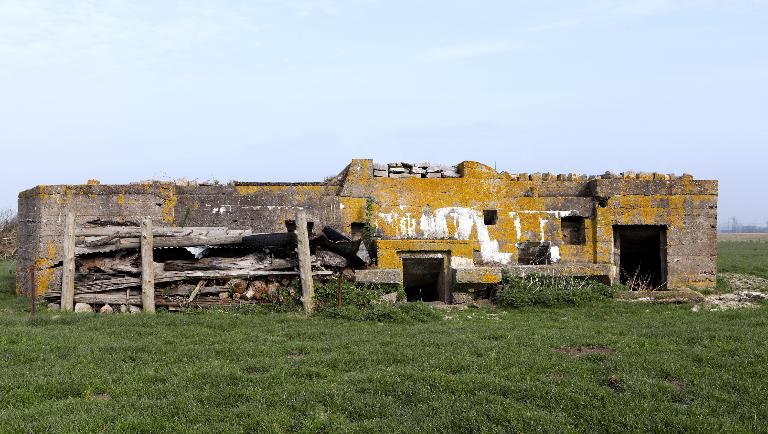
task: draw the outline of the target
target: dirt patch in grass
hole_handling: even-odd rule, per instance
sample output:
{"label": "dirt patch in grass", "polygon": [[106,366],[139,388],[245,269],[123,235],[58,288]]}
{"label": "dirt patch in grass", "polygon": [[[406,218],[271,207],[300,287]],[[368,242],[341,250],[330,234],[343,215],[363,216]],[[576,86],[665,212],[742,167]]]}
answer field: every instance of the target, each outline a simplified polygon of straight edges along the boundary
{"label": "dirt patch in grass", "polygon": [[573,356],[578,357],[589,354],[593,354],[608,355],[612,354],[616,351],[610,347],[602,346],[564,346],[553,349],[553,351]]}
{"label": "dirt patch in grass", "polygon": [[87,399],[89,400],[96,401],[106,401],[111,400],[111,396],[109,393],[103,392],[100,392],[88,395]]}
{"label": "dirt patch in grass", "polygon": [[706,297],[703,303],[694,305],[692,309],[695,313],[703,309],[711,311],[720,311],[733,309],[752,308],[757,308],[759,303],[768,301],[768,293],[753,291],[735,291],[737,292],[726,294],[715,294]]}
{"label": "dirt patch in grass", "polygon": [[562,380],[565,376],[560,372],[555,371],[546,375],[546,379],[557,382]]}
{"label": "dirt patch in grass", "polygon": [[672,386],[678,391],[682,391],[685,385],[684,381],[680,379],[672,378],[670,378],[665,381]]}
{"label": "dirt patch in grass", "polygon": [[678,291],[626,291],[618,292],[615,296],[617,299],[625,301],[643,301],[661,303],[697,303],[701,302],[705,299],[700,293],[694,291],[680,290]]}
{"label": "dirt patch in grass", "polygon": [[287,356],[288,360],[293,361],[299,360],[303,358],[304,358],[305,354],[300,350],[294,350]]}
{"label": "dirt patch in grass", "polygon": [[726,280],[729,285],[735,290],[740,291],[759,291],[768,289],[768,279],[761,277],[747,274],[735,273],[720,273],[720,277]]}

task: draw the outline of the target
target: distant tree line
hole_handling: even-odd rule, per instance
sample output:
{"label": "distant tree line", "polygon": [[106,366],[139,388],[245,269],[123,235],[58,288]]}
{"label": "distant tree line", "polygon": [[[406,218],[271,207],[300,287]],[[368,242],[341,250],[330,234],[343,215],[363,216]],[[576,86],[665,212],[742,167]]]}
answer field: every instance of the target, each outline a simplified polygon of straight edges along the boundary
{"label": "distant tree line", "polygon": [[0,260],[6,260],[15,256],[17,249],[16,243],[17,241],[16,235],[18,224],[18,220],[16,212],[13,210],[7,209],[5,210],[0,210]]}

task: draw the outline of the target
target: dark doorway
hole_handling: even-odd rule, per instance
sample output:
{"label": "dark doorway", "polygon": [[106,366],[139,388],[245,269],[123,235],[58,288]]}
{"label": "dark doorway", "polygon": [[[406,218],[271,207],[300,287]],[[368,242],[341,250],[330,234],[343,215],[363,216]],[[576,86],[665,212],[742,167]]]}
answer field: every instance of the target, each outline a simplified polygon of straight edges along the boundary
{"label": "dark doorway", "polygon": [[403,257],[403,283],[408,301],[423,301],[427,302],[436,301],[445,301],[445,259],[442,257]]}
{"label": "dark doorway", "polygon": [[635,289],[642,289],[646,290],[661,289],[666,286],[666,226],[634,225],[615,225],[613,229],[614,233],[614,244],[618,262],[620,282]]}

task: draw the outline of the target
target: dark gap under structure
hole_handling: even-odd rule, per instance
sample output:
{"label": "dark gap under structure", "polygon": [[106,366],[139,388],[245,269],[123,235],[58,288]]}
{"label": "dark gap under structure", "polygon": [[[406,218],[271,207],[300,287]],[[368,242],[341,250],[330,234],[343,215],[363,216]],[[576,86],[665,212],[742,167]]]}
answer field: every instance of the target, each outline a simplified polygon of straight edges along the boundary
{"label": "dark gap under structure", "polygon": [[518,251],[518,263],[521,265],[547,265],[552,263],[550,252],[550,243],[546,241],[542,242],[535,241],[533,242],[525,242],[517,243]]}

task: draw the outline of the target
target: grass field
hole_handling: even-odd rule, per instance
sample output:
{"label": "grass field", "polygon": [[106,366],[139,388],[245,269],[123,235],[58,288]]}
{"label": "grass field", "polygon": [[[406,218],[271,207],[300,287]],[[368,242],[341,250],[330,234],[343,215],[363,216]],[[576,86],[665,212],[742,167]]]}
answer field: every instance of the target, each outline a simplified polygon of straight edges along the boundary
{"label": "grass field", "polygon": [[768,278],[768,241],[759,240],[741,241],[730,241],[726,239],[725,241],[718,241],[718,271],[723,272],[730,272],[754,275],[759,276],[764,278]]}
{"label": "grass field", "polygon": [[32,318],[13,294],[4,273],[0,301],[0,358],[0,432],[120,431],[129,432],[179,431],[184,432],[517,432],[714,431],[765,432],[768,425],[768,350],[768,307],[724,312],[692,312],[689,306],[610,302],[575,308],[502,310],[476,309],[444,313],[445,318],[420,322],[358,322],[288,314],[204,313],[143,315],[39,314]]}

